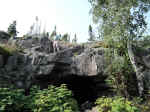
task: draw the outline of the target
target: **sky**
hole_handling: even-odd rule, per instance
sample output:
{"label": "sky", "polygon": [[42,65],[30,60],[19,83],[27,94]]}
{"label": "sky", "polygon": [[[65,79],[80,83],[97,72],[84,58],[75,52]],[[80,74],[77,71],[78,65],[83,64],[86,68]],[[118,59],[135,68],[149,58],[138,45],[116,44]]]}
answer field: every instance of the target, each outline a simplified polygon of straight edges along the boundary
{"label": "sky", "polygon": [[92,24],[92,20],[89,11],[91,7],[87,0],[3,0],[1,1],[0,14],[1,14],[0,21],[0,30],[8,31],[7,30],[8,26],[15,20],[17,21],[17,29],[19,33],[18,36],[21,36],[26,33],[29,32],[31,25],[35,22],[35,18],[37,15],[39,19],[43,28],[46,27],[46,31],[51,33],[53,31],[55,24],[57,28],[57,32],[62,34],[67,33],[71,34],[72,39],[75,33],[77,34],[78,42],[84,42],[87,40],[88,36],[88,28],[89,24]]}

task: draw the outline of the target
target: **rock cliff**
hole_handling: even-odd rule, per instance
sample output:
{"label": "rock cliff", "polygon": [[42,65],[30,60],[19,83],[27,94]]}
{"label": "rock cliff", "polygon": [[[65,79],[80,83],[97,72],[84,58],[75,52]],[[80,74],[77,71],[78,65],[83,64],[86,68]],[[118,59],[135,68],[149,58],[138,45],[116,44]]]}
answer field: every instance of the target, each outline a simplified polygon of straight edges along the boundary
{"label": "rock cliff", "polygon": [[[100,94],[101,92],[109,88],[105,85],[105,83],[104,79],[106,78],[103,74],[104,69],[105,65],[104,53],[104,49],[98,48],[90,48],[83,45],[78,45],[70,47],[71,46],[64,45],[64,43],[59,43],[61,50],[57,52],[53,52],[53,48],[52,43],[48,38],[44,37],[45,38],[37,39],[33,38],[25,40],[24,39],[20,39],[12,41],[14,46],[14,43],[22,49],[23,49],[23,52],[19,52],[9,56],[6,58],[2,53],[0,56],[0,80],[1,86],[9,85],[13,84],[19,88],[23,88],[27,90],[34,84],[39,85],[43,88],[47,87],[49,84],[53,84],[58,85],[62,83],[64,83],[68,84],[69,88],[73,90],[76,95],[81,95],[83,96],[78,99],[85,101],[86,101],[85,97],[88,97],[92,99],[92,94],[95,98],[97,94]],[[3,60],[7,60],[4,64]],[[97,93],[98,90],[100,93]]]}

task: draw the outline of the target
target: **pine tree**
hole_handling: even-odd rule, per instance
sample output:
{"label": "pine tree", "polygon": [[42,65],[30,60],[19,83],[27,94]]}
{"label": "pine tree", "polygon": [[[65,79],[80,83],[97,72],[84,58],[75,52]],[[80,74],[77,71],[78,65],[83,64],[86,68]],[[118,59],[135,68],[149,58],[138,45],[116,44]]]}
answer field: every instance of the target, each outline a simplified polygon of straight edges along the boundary
{"label": "pine tree", "polygon": [[66,33],[62,36],[62,40],[66,42],[68,42],[68,35],[69,37],[68,33]]}
{"label": "pine tree", "polygon": [[72,42],[73,43],[77,43],[77,35],[75,34],[73,39]]}
{"label": "pine tree", "polygon": [[88,41],[94,41],[95,39],[93,32],[92,26],[90,25],[89,24],[89,29],[88,34],[89,32],[89,37]]}
{"label": "pine tree", "polygon": [[54,36],[58,35],[57,34],[56,30],[57,30],[56,24],[54,28],[54,29],[51,34],[50,37],[51,40],[54,40]]}
{"label": "pine tree", "polygon": [[11,37],[15,38],[16,37],[18,32],[17,33],[16,26],[16,21],[13,21],[13,23],[9,25],[8,29],[7,33],[8,31],[8,35],[9,33]]}

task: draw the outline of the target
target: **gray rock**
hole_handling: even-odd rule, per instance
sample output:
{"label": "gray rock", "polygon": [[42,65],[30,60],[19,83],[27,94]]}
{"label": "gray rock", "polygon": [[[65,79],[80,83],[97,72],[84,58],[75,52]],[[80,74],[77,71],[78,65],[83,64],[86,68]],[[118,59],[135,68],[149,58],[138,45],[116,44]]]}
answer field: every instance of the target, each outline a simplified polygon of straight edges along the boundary
{"label": "gray rock", "polygon": [[10,72],[13,71],[13,70],[18,68],[19,67],[17,61],[18,63],[18,56],[16,55],[12,56],[11,55],[8,59],[7,64],[5,66],[6,70]]}
{"label": "gray rock", "polygon": [[104,71],[104,67],[105,63],[103,54],[99,54],[99,52],[105,52],[101,49],[87,49],[86,51],[81,54],[73,58],[73,63],[72,65],[75,70],[73,69],[73,70],[75,73],[76,74],[84,75],[88,74],[88,76],[92,76],[102,73]]}
{"label": "gray rock", "polygon": [[2,55],[0,55],[0,66],[1,68],[4,64],[4,60]]}
{"label": "gray rock", "polygon": [[[88,48],[86,48],[82,46],[77,46],[65,49],[55,53],[52,52],[51,47],[52,47],[50,41],[45,38],[44,40],[39,40],[42,41],[38,44],[30,46],[32,48],[28,48],[28,44],[24,46],[24,44],[22,44],[25,48],[24,53],[19,53],[15,55],[9,57],[6,64],[4,68],[3,75],[8,76],[7,79],[11,81],[8,82],[12,82],[19,87],[26,88],[30,87],[33,83],[35,83],[37,77],[41,76],[43,77],[47,76],[52,77],[54,74],[56,77],[60,77],[69,75],[73,74],[79,76],[95,76],[103,73],[105,62],[103,54],[104,54],[104,49]],[[0,74],[2,71],[2,69],[0,69]],[[28,41],[25,42],[29,42],[29,39]]]}

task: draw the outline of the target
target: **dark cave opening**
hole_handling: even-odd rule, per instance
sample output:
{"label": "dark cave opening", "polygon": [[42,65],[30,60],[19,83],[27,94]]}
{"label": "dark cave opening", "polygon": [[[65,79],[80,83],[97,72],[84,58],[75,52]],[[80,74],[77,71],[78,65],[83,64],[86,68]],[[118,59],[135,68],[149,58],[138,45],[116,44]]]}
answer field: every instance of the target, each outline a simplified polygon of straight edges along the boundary
{"label": "dark cave opening", "polygon": [[73,92],[73,96],[77,101],[79,105],[80,105],[86,102],[87,101],[91,102],[95,102],[95,101],[98,97],[102,95],[106,95],[106,93],[108,93],[110,88],[106,85],[105,80],[106,77],[102,76],[101,77],[97,76],[88,76],[68,75],[60,77],[55,76],[57,75],[45,76],[41,76],[43,75],[36,77],[36,84],[40,85],[41,89],[46,88],[50,85],[60,86],[62,84],[66,84],[69,90],[71,90]]}
{"label": "dark cave opening", "polygon": [[79,104],[81,104],[87,101],[93,102],[96,99],[97,95],[96,90],[95,92],[96,85],[92,79],[88,77],[84,76],[77,76],[73,75],[71,76],[63,77],[61,81],[63,81],[61,82],[67,84],[68,89],[72,90],[73,94],[74,94],[74,98],[78,101]]}

